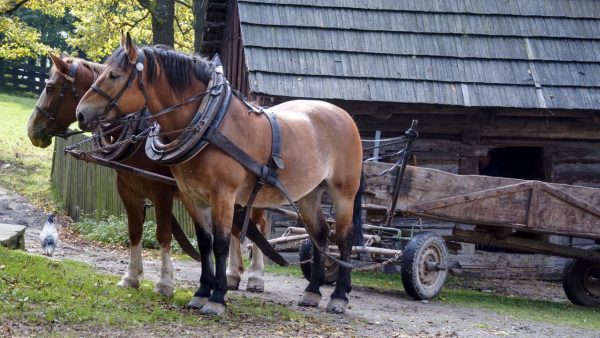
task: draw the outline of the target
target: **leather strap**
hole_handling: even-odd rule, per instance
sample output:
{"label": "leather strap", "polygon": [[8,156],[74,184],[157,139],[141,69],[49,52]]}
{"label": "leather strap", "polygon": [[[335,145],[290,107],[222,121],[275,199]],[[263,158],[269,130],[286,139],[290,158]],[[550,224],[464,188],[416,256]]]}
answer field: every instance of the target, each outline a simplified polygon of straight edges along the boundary
{"label": "leather strap", "polygon": [[240,243],[244,242],[251,211],[254,201],[258,193],[265,183],[266,181],[266,176],[273,176],[276,180],[278,176],[277,170],[284,168],[283,160],[281,154],[281,136],[280,127],[276,117],[272,112],[267,112],[261,110],[267,118],[271,126],[272,143],[271,148],[271,155],[268,163],[266,167],[264,165],[261,169],[261,174],[258,178],[253,188],[245,207],[245,214],[240,239]]}

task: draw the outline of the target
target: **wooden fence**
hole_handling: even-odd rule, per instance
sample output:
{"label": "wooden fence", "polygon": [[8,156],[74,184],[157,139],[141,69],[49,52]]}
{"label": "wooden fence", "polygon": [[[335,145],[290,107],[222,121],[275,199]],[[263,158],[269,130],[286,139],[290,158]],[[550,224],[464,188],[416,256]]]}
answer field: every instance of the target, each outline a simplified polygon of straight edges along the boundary
{"label": "wooden fence", "polygon": [[9,91],[30,92],[38,94],[42,92],[48,77],[49,68],[23,63],[14,63],[0,59],[0,91]]}
{"label": "wooden fence", "polygon": [[[82,214],[93,214],[105,210],[110,214],[118,216],[126,213],[117,191],[115,182],[116,178],[115,170],[77,160],[70,155],[64,153],[63,148],[68,145],[79,142],[86,137],[82,135],[75,135],[66,140],[55,137],[55,143],[52,167],[51,180],[59,195],[67,214],[77,221]],[[175,201],[173,213],[188,236],[195,236],[191,219],[179,201]],[[154,212],[147,212],[147,220],[155,221]]]}

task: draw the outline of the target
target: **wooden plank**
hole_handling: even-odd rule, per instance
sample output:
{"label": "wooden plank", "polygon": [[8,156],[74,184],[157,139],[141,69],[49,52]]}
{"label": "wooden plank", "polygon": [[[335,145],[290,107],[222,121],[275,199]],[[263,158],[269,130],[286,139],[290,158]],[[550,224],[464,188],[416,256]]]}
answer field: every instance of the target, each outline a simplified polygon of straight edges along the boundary
{"label": "wooden plank", "polygon": [[469,231],[455,228],[452,235],[448,236],[444,236],[445,240],[478,244],[503,248],[520,250],[535,253],[539,253],[558,256],[595,261],[600,263],[600,252],[573,247],[555,244],[548,242],[515,237],[508,237],[504,239],[498,239],[491,233],[487,233],[475,231]]}

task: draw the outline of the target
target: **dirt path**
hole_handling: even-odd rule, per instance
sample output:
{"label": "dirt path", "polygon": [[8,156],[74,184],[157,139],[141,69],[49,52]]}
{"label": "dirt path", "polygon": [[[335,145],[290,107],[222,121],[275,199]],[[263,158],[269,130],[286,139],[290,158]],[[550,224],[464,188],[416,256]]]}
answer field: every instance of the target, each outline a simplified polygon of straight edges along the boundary
{"label": "dirt path", "polygon": [[[355,289],[350,295],[350,307],[345,316],[330,315],[325,313],[324,308],[332,291],[332,287],[324,287],[322,291],[324,295],[320,308],[312,309],[298,307],[296,303],[306,285],[305,281],[299,278],[274,274],[266,274],[265,293],[255,294],[235,291],[253,297],[257,297],[285,305],[299,312],[325,318],[335,326],[359,336],[384,337],[474,337],[496,337],[500,336],[521,337],[596,337],[599,333],[560,325],[525,321],[485,310],[443,304],[439,301],[419,302],[410,299],[402,293],[391,294],[381,293],[366,289]],[[93,266],[100,272],[120,275],[125,272],[127,261],[127,252],[122,249],[110,249],[63,236],[54,258],[61,259],[70,259],[85,262]],[[41,254],[41,249],[38,243],[38,236],[46,218],[43,212],[34,208],[22,197],[0,187],[0,223],[13,223],[27,225],[26,240],[26,248],[30,253]],[[186,285],[195,286],[199,277],[199,265],[193,261],[174,261],[175,277],[179,286]],[[146,258],[144,262],[145,278],[156,281],[160,268],[158,259]],[[520,290],[535,290],[541,288],[557,288],[554,284],[535,283],[524,288],[521,281]],[[165,332],[148,332],[155,336],[163,336]],[[212,333],[219,336],[229,332]],[[244,278],[240,289],[245,289]],[[327,336],[327,331],[321,334]]]}

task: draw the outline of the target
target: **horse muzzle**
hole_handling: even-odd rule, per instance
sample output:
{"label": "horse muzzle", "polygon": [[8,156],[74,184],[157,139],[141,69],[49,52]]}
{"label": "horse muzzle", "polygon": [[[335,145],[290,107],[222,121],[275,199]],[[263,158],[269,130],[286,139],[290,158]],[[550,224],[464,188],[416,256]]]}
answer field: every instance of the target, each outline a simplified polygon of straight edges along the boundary
{"label": "horse muzzle", "polygon": [[96,129],[99,125],[99,122],[97,118],[93,118],[91,113],[90,115],[86,110],[80,111],[78,110],[76,114],[77,119],[78,121],[78,125],[81,130],[88,131],[92,131]]}

